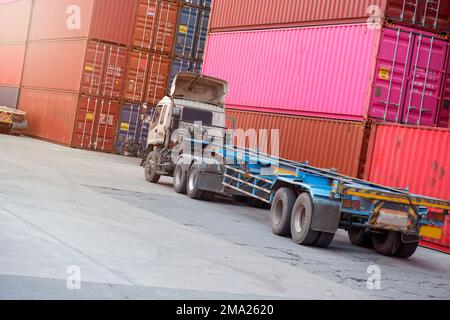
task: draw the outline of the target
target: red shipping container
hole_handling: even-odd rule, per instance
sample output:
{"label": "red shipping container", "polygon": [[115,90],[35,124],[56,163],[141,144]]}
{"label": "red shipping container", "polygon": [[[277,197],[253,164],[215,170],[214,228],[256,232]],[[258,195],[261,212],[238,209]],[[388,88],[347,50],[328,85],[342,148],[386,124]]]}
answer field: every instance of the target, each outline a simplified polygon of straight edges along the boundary
{"label": "red shipping container", "polygon": [[137,103],[146,102],[153,105],[160,101],[165,96],[168,80],[170,68],[170,60],[167,56],[138,50],[135,50],[130,53],[130,58],[128,64],[127,78],[126,78],[124,94],[124,100]]}
{"label": "red shipping container", "polygon": [[0,45],[4,44],[19,43],[24,43],[27,41],[30,19],[31,16],[32,0],[21,0],[17,1],[11,1],[3,3],[0,2]]}
{"label": "red shipping container", "polygon": [[[258,144],[258,149],[277,156],[278,152],[271,148],[272,130],[279,130],[279,154],[283,158],[301,162],[308,161],[311,165],[327,169],[334,168],[343,174],[355,177],[363,177],[364,169],[368,132],[364,123],[356,122],[310,118],[254,112],[249,112],[231,109],[227,109],[227,127],[232,129],[234,124],[236,129],[246,130],[256,130],[256,136],[262,137],[260,130],[267,130],[267,137],[263,141],[267,142],[267,146]],[[238,142],[239,146],[254,148],[247,139],[246,145]]]}
{"label": "red shipping container", "polygon": [[[366,168],[365,179],[380,184],[397,188],[408,189],[413,193],[443,199],[450,199],[450,130],[444,129],[405,126],[388,124],[378,124],[373,127],[370,141]],[[448,235],[450,231],[450,223],[447,224],[442,241],[437,243],[450,248],[450,239]]]}
{"label": "red shipping container", "polygon": [[81,88],[80,92],[84,94],[98,96],[107,97],[113,99],[121,99],[125,78],[126,66],[128,55],[128,50],[120,46],[112,45],[92,41],[88,43],[83,71],[83,74],[81,82]]}
{"label": "red shipping container", "polygon": [[0,46],[0,86],[20,86],[23,68],[25,51],[25,44],[18,44],[14,45],[4,45]]}
{"label": "red shipping container", "polygon": [[237,31],[243,30],[320,25],[327,25],[341,23],[366,22],[371,15],[390,19],[397,23],[428,29],[432,31],[446,29],[450,29],[450,0],[438,0],[434,1],[418,0],[333,0],[331,5],[330,0],[280,0],[276,1],[268,0],[215,0],[213,4],[212,18],[210,27],[212,32]]}
{"label": "red shipping container", "polygon": [[81,96],[79,100],[71,146],[77,148],[86,149],[110,153],[114,152],[117,127],[118,121],[120,114],[120,106],[119,102],[109,99],[86,96]]}
{"label": "red shipping container", "polygon": [[33,41],[70,39],[68,38],[94,39],[107,41],[119,44],[130,45],[132,36],[137,6],[137,0],[35,0],[31,27],[30,40]]}
{"label": "red shipping container", "polygon": [[28,128],[26,133],[36,137],[67,145],[71,145],[75,115],[78,103],[78,94],[54,92],[31,89],[22,88],[19,102],[20,110],[27,112]]}
{"label": "red shipping container", "polygon": [[227,105],[232,108],[236,106],[250,110],[363,121],[369,115],[388,121],[407,122],[411,124],[435,125],[440,104],[441,83],[449,43],[430,34],[403,27],[386,27],[374,29],[365,24],[235,32],[210,34],[207,46],[203,74],[227,80],[231,89],[227,97]]}
{"label": "red shipping container", "polygon": [[57,42],[37,42],[29,44],[25,61],[25,69],[22,83],[24,87],[52,90],[101,96],[117,99],[121,98],[124,81],[128,50],[120,46],[84,40],[66,40]]}
{"label": "red shipping container", "polygon": [[149,50],[160,53],[171,54],[173,49],[173,45],[175,40],[176,28],[178,17],[179,6],[176,1],[162,0],[139,0],[139,3],[137,17],[132,44],[136,48],[142,50]]}

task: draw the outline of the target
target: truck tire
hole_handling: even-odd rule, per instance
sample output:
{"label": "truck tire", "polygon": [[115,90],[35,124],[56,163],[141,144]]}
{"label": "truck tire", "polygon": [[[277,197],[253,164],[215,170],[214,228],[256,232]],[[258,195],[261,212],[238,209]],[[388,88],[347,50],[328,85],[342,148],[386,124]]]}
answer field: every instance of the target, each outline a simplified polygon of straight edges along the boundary
{"label": "truck tire", "polygon": [[314,212],[314,208],[312,199],[308,193],[303,193],[298,197],[296,201],[292,212],[291,225],[291,232],[293,241],[298,244],[308,246],[315,245],[321,233],[311,229],[312,220]]}
{"label": "truck tire", "polygon": [[272,230],[275,235],[286,237],[291,235],[291,220],[292,212],[294,205],[296,201],[296,196],[295,192],[291,189],[287,188],[280,188],[273,199],[271,210],[272,222]]}
{"label": "truck tire", "polygon": [[174,171],[174,188],[176,192],[182,194],[186,194],[187,190],[187,171],[184,164],[184,160],[180,159],[177,164]]}
{"label": "truck tire", "polygon": [[348,232],[349,239],[352,244],[356,246],[367,248],[373,248],[372,238],[371,234],[366,232],[363,228],[351,228]]}
{"label": "truck tire", "polygon": [[155,169],[156,159],[156,153],[152,150],[148,155],[145,164],[145,177],[147,181],[154,184],[158,183],[161,177],[161,176],[157,174]]}
{"label": "truck tire", "polygon": [[377,253],[387,256],[395,256],[397,253],[401,245],[401,240],[398,232],[390,231],[382,233],[372,233],[372,242],[375,249]]}
{"label": "truck tire", "polygon": [[409,258],[414,255],[414,254],[418,248],[419,244],[419,242],[413,242],[415,243],[411,243],[405,244],[406,243],[401,243],[399,248],[395,255],[397,257],[406,259]]}
{"label": "truck tire", "polygon": [[201,199],[204,201],[212,201],[214,198],[216,194],[216,193],[209,191],[204,191],[204,193]]}
{"label": "truck tire", "polygon": [[199,189],[198,186],[199,168],[197,164],[193,164],[191,167],[187,176],[187,194],[189,198],[197,200],[202,200],[205,195],[205,191]]}
{"label": "truck tire", "polygon": [[335,236],[335,234],[333,233],[329,233],[321,232],[317,240],[314,244],[315,247],[323,248],[327,248],[332,242]]}

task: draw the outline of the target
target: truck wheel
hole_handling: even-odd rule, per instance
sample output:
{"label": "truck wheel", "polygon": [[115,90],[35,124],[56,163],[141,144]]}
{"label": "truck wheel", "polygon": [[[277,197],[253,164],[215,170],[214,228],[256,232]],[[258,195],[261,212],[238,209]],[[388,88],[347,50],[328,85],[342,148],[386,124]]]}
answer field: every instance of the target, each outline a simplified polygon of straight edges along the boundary
{"label": "truck wheel", "polygon": [[401,244],[401,240],[398,233],[393,231],[388,231],[384,233],[373,233],[372,238],[372,242],[375,249],[377,253],[387,256],[395,256],[399,249]]}
{"label": "truck wheel", "polygon": [[368,233],[362,228],[353,228],[348,231],[348,235],[351,243],[356,246],[367,248],[373,248],[372,238],[370,233]]}
{"label": "truck wheel", "polygon": [[145,164],[145,177],[148,182],[153,183],[158,183],[160,179],[161,176],[156,173],[156,155],[154,151],[153,151],[148,154]]}
{"label": "truck wheel", "polygon": [[290,236],[291,230],[291,220],[292,212],[296,199],[296,195],[294,191],[288,188],[281,188],[275,195],[273,200],[271,209],[272,221],[272,230],[275,235],[281,236],[285,237]]}
{"label": "truck wheel", "polygon": [[187,173],[185,168],[184,161],[183,159],[180,159],[177,164],[175,168],[174,175],[174,188],[176,192],[182,194],[186,194],[187,190]]}
{"label": "truck wheel", "polygon": [[409,258],[414,255],[414,254],[418,248],[419,244],[419,242],[414,242],[416,243],[412,243],[404,244],[406,243],[401,243],[400,247],[396,253],[395,256],[397,257],[406,259]]}
{"label": "truck wheel", "polygon": [[321,248],[327,248],[332,242],[335,236],[335,234],[333,233],[329,233],[321,232],[317,240],[314,245],[315,246]]}
{"label": "truck wheel", "polygon": [[313,245],[316,243],[319,237],[320,233],[311,229],[312,220],[313,214],[314,209],[312,200],[309,194],[303,193],[298,197],[296,201],[292,212],[291,225],[291,230],[292,238],[295,243],[308,246]]}
{"label": "truck wheel", "polygon": [[192,199],[200,200],[204,197],[205,193],[205,191],[199,189],[198,186],[199,170],[198,165],[194,164],[190,169],[187,178],[187,195]]}

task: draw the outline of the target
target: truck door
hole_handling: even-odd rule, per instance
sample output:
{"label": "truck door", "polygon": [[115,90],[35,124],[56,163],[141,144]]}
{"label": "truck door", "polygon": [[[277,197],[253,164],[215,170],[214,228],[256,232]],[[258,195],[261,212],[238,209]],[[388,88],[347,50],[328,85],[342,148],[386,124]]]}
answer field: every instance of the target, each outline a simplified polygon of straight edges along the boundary
{"label": "truck door", "polygon": [[149,130],[148,141],[147,145],[160,145],[164,144],[165,140],[166,126],[166,119],[168,115],[169,105],[158,105],[155,109],[150,126]]}

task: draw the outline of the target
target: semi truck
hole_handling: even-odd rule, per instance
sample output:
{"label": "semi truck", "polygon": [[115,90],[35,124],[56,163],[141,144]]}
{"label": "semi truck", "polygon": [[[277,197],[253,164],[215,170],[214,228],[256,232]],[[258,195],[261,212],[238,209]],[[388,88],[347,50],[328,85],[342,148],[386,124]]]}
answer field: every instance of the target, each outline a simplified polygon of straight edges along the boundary
{"label": "semi truck", "polygon": [[161,176],[173,177],[175,191],[198,200],[210,200],[217,194],[224,194],[240,200],[249,198],[253,204],[264,204],[271,209],[272,232],[277,236],[290,237],[296,244],[324,248],[330,245],[339,229],[347,230],[352,245],[373,248],[382,255],[409,258],[416,252],[421,237],[440,239],[442,235],[442,227],[450,209],[450,201],[441,200],[413,194],[405,190],[387,187],[339,174],[335,169],[328,170],[314,167],[305,162],[297,162],[270,155],[257,150],[235,146],[234,130],[226,130],[225,98],[228,90],[228,84],[222,80],[189,73],[179,73],[175,79],[170,93],[158,104],[152,117],[147,145],[142,164],[145,169],[145,179],[151,183],[158,183]]}

